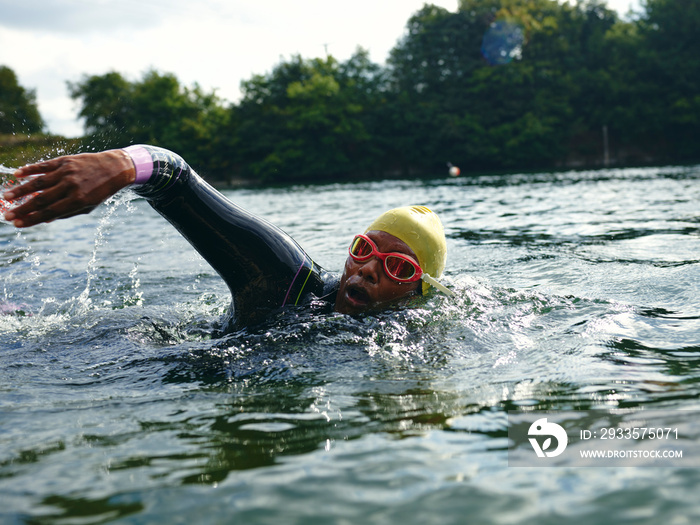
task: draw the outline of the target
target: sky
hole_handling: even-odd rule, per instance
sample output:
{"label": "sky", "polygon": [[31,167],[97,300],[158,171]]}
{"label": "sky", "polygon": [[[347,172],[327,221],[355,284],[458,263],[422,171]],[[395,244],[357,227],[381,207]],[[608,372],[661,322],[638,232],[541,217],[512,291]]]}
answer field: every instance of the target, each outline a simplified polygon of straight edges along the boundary
{"label": "sky", "polygon": [[[49,132],[70,137],[83,135],[82,121],[77,120],[78,106],[69,96],[67,82],[78,82],[86,75],[101,75],[115,70],[134,83],[148,70],[174,74],[183,86],[197,83],[207,92],[215,91],[219,97],[234,103],[240,98],[240,83],[256,74],[268,73],[280,62],[298,54],[305,58],[321,57],[328,53],[340,61],[348,59],[359,46],[368,50],[373,63],[384,64],[390,51],[402,36],[408,19],[425,4],[424,0],[226,0],[45,0],[0,0],[0,64],[11,68],[17,75],[21,86],[35,91],[40,113],[46,122]],[[607,5],[622,15],[638,4],[638,0],[607,0]],[[432,4],[456,11],[459,0],[430,0]]]}

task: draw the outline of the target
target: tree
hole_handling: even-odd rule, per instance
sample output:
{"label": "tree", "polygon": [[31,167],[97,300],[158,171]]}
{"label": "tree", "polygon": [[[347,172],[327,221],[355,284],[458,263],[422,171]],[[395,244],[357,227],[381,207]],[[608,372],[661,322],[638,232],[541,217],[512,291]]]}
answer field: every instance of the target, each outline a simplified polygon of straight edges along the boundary
{"label": "tree", "polygon": [[224,126],[228,113],[214,93],[204,93],[198,85],[191,88],[183,87],[174,75],[148,71],[139,82],[129,82],[120,73],[112,72],[102,75],[85,77],[81,82],[69,85],[71,96],[81,102],[80,116],[85,120],[85,129],[92,142],[98,141],[101,147],[120,147],[132,143],[148,143],[173,149],[184,156],[198,169],[217,171],[224,163],[217,149],[219,128]]}
{"label": "tree", "polygon": [[339,64],[333,57],[306,59],[297,56],[278,64],[269,75],[257,75],[242,84],[243,98],[239,105],[232,109],[233,114],[231,121],[237,124],[237,152],[242,176],[271,181],[302,179],[314,179],[320,176],[332,178],[371,172],[378,159],[371,145],[371,126],[377,123],[371,116],[376,108],[378,90],[376,86],[378,67],[369,62],[366,51],[359,50],[345,64]]}
{"label": "tree", "polygon": [[37,106],[35,92],[24,88],[19,85],[17,77],[13,70],[5,66],[0,66],[0,133],[39,133],[43,131],[45,125],[41,117]]}
{"label": "tree", "polygon": [[482,132],[478,119],[472,119],[475,103],[466,94],[483,60],[479,51],[485,23],[480,22],[480,15],[466,12],[452,13],[440,7],[426,5],[408,20],[404,36],[392,51],[388,62],[391,97],[390,135],[394,140],[394,156],[404,173],[413,170],[434,170],[449,160],[459,161],[458,157],[476,157],[479,153],[464,154],[465,148],[469,148],[469,137],[473,131]]}
{"label": "tree", "polygon": [[553,0],[462,0],[457,14],[428,4],[408,21],[406,34],[393,51],[389,63],[397,103],[395,128],[401,148],[398,153],[404,165],[434,171],[448,160],[475,168],[546,165],[561,155],[566,144],[571,110],[566,78],[560,75],[559,55],[551,47],[563,36],[558,30],[557,17],[562,7]]}
{"label": "tree", "polygon": [[132,136],[131,129],[134,123],[134,109],[132,103],[132,86],[120,73],[112,72],[103,75],[85,76],[81,82],[75,83],[67,82],[71,97],[75,100],[80,100],[81,104],[79,115],[85,122],[84,128],[87,135],[94,137],[101,137],[104,148],[109,146],[116,147],[131,143]]}
{"label": "tree", "polygon": [[219,128],[225,123],[228,113],[215,93],[205,93],[196,83],[192,88],[182,87],[174,75],[149,71],[144,75],[142,80],[132,85],[133,122],[130,128],[133,141],[163,146],[186,155],[189,162],[199,170],[216,171],[223,166],[217,150]]}
{"label": "tree", "polygon": [[697,157],[696,138],[700,130],[700,40],[697,36],[697,28],[700,23],[700,3],[694,0],[646,0],[643,5],[646,13],[637,21],[641,39],[640,60],[640,80],[643,84],[656,86],[653,102],[642,114],[648,119],[645,132],[650,143],[663,144],[674,157],[690,159]]}

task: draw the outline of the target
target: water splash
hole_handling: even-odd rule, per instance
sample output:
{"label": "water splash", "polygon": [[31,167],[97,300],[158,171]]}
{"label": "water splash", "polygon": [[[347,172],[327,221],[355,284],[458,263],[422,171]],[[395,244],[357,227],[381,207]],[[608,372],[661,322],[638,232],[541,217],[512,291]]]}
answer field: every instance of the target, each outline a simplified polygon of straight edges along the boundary
{"label": "water splash", "polygon": [[18,183],[14,175],[15,170],[0,164],[0,220],[4,220],[4,212],[13,206],[11,203],[2,198],[2,194],[11,187]]}
{"label": "water splash", "polygon": [[[36,194],[31,194],[15,200],[11,202],[5,200],[2,196],[4,192],[12,187],[22,183],[14,177],[15,168],[9,168],[3,165],[0,165],[0,221],[5,221],[4,216],[5,211],[20,205]],[[33,176],[27,178],[29,181]]]}
{"label": "water splash", "polygon": [[[51,294],[62,293],[51,284],[57,273],[64,274],[64,269],[54,268],[59,253],[38,255],[33,245],[43,243],[45,235],[37,235],[33,229],[13,231],[5,226],[0,235],[0,244],[5,244],[1,253],[0,266],[2,273],[0,279],[0,333],[23,333],[26,340],[38,341],[50,334],[53,339],[80,326],[93,326],[100,323],[104,316],[104,308],[115,309],[141,305],[143,301],[137,263],[128,274],[128,280],[120,281],[114,289],[97,289],[95,283],[101,276],[101,254],[111,230],[119,222],[116,218],[118,210],[125,208],[129,212],[134,210],[131,201],[132,197],[127,191],[110,198],[101,208],[92,248],[87,264],[84,287],[77,296],[68,294],[58,298]],[[93,299],[96,294],[101,298],[99,303]],[[45,225],[44,229],[52,229],[55,225]],[[70,255],[66,252],[67,257],[74,257],[78,254]],[[81,290],[80,278],[77,284]]]}
{"label": "water splash", "polygon": [[[86,284],[84,289],[78,297],[77,300],[79,307],[83,310],[89,310],[92,302],[90,296],[92,285],[98,274],[98,255],[105,242],[105,237],[116,223],[113,218],[118,209],[127,204],[131,198],[126,192],[122,192],[113,196],[106,201],[103,206],[105,209],[102,216],[99,220],[94,239],[94,245],[90,260],[88,262],[86,273]],[[137,268],[136,266],[130,275],[133,284],[139,283],[136,276]]]}

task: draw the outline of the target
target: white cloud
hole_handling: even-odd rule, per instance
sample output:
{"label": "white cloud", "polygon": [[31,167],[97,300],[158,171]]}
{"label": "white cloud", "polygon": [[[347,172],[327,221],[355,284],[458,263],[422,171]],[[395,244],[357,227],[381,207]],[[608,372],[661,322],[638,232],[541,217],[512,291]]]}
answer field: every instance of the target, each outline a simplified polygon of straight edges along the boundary
{"label": "white cloud", "polygon": [[142,2],[135,0],[13,0],[0,0],[0,11],[2,15],[1,26],[60,34],[84,34],[95,32],[111,31],[118,27],[134,28],[158,25],[163,17],[158,13],[169,13],[168,7],[183,3],[178,1],[150,0]]}

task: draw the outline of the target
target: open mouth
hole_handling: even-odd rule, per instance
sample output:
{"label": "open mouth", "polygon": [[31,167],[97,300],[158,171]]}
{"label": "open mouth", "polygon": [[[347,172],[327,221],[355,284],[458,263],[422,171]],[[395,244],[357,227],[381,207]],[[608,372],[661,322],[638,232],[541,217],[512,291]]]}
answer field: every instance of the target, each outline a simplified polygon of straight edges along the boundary
{"label": "open mouth", "polygon": [[370,297],[366,290],[355,286],[349,286],[347,290],[347,297],[350,301],[356,305],[360,306],[364,306],[370,303]]}

